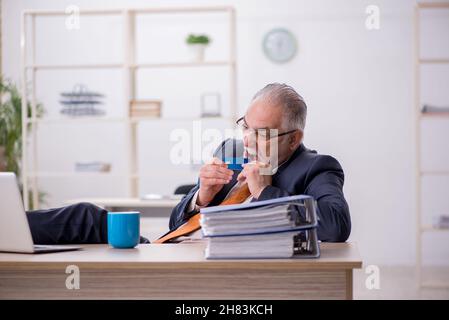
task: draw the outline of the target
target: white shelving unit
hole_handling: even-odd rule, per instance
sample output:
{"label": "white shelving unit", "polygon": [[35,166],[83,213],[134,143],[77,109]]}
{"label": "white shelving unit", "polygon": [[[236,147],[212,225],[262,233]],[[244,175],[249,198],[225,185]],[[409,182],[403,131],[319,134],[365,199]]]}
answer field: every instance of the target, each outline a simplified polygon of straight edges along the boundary
{"label": "white shelving unit", "polygon": [[[22,169],[23,197],[25,208],[29,209],[29,195],[25,190],[31,189],[35,208],[39,208],[39,203],[37,185],[37,179],[41,177],[100,176],[108,175],[108,173],[39,172],[37,161],[37,126],[42,124],[55,123],[89,123],[101,121],[115,123],[125,123],[127,140],[128,172],[114,176],[122,176],[127,179],[128,197],[137,197],[139,193],[138,188],[138,181],[140,177],[137,166],[137,127],[140,121],[180,120],[191,121],[205,118],[130,118],[128,111],[126,117],[104,118],[84,117],[80,119],[54,118],[38,119],[36,111],[36,73],[40,70],[108,69],[122,69],[125,85],[123,89],[125,98],[124,104],[128,110],[130,102],[135,98],[136,86],[136,70],[147,68],[175,68],[196,67],[200,68],[221,66],[229,68],[229,99],[230,117],[218,117],[227,120],[233,125],[237,117],[236,84],[236,27],[235,8],[228,6],[211,6],[209,7],[181,7],[97,10],[80,10],[80,16],[89,15],[95,16],[114,15],[120,15],[123,20],[123,32],[124,38],[123,47],[124,59],[122,63],[114,64],[64,64],[46,65],[36,64],[35,54],[36,50],[35,17],[42,17],[66,16],[65,11],[27,11],[23,12],[21,24],[22,84],[22,126],[23,152]],[[228,15],[229,33],[229,52],[227,60],[217,61],[158,63],[135,63],[135,36],[136,14],[159,14],[161,13],[167,14],[192,13],[224,13]],[[31,117],[27,116],[26,108],[28,96],[31,100]],[[31,50],[30,61],[26,61],[28,50]],[[31,92],[27,91],[27,83],[31,82]],[[30,134],[30,147],[28,143],[28,134]],[[26,77],[31,72],[30,80]]]}
{"label": "white shelving unit", "polygon": [[423,258],[422,254],[423,248],[423,234],[431,232],[448,232],[449,228],[438,228],[431,225],[424,225],[422,221],[422,178],[425,176],[447,176],[449,179],[449,170],[423,170],[421,163],[422,150],[421,133],[421,126],[423,118],[431,120],[445,118],[449,121],[449,112],[445,113],[422,113],[421,88],[420,82],[421,76],[421,71],[420,69],[423,64],[429,64],[442,65],[449,64],[449,58],[444,58],[432,59],[422,58],[420,47],[421,43],[420,38],[420,14],[421,10],[430,9],[449,9],[449,3],[428,2],[426,3],[418,3],[415,8],[415,121],[416,143],[416,186],[417,190],[416,197],[417,226],[416,233],[416,254],[417,278],[419,287],[440,288],[445,288],[449,287],[449,283],[443,283],[427,282],[423,281]]}

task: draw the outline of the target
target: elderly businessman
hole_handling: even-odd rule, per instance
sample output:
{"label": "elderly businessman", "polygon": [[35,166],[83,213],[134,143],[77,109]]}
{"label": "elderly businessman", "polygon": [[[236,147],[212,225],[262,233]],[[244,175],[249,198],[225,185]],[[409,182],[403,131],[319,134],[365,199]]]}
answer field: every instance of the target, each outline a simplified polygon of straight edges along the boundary
{"label": "elderly businessman", "polygon": [[[291,87],[285,84],[273,83],[266,86],[256,93],[245,115],[236,122],[243,132],[243,141],[233,140],[225,140],[216,151],[212,162],[203,166],[199,173],[199,182],[180,202],[173,210],[169,224],[170,231],[153,242],[158,243],[175,242],[182,236],[190,235],[199,229],[199,210],[203,207],[263,200],[293,195],[304,194],[312,196],[317,201],[318,229],[318,238],[323,241],[341,242],[346,240],[349,236],[351,228],[349,209],[343,193],[344,175],[342,168],[336,159],[327,155],[320,155],[315,151],[307,149],[302,142],[306,121],[307,107],[302,97]],[[64,243],[107,243],[107,235],[106,210],[87,203],[82,203],[73,206],[27,213],[34,242],[43,244]],[[263,161],[252,161],[245,165],[241,172],[230,170],[223,162],[224,158],[231,156],[230,152],[241,149],[251,158]],[[268,161],[274,157],[275,167],[268,167],[273,174],[266,174]],[[277,153],[267,151],[273,145],[277,145]],[[148,243],[147,239],[141,237],[141,243]]]}
{"label": "elderly businessman", "polygon": [[[199,210],[203,207],[263,200],[299,194],[311,195],[317,202],[317,213],[319,218],[318,235],[320,240],[337,242],[346,240],[350,234],[351,224],[348,206],[343,193],[344,173],[337,160],[327,155],[320,155],[304,146],[302,142],[306,120],[307,108],[303,98],[289,85],[274,83],[266,86],[255,95],[244,117],[240,118],[237,122],[243,132],[243,142],[227,140],[216,150],[214,161],[202,167],[199,174],[199,182],[174,209],[170,219],[170,231],[154,242],[159,243],[174,241],[180,236],[191,234],[199,228]],[[239,148],[238,144],[242,142],[247,154],[258,157],[258,151],[262,150],[270,158],[269,152],[265,152],[275,141],[277,146],[277,164],[273,175],[264,173],[262,169],[268,164],[263,161],[253,161],[245,165],[241,172],[230,171],[222,160],[230,156],[228,152]],[[226,147],[231,144],[233,148]],[[270,133],[276,131],[275,135]]]}

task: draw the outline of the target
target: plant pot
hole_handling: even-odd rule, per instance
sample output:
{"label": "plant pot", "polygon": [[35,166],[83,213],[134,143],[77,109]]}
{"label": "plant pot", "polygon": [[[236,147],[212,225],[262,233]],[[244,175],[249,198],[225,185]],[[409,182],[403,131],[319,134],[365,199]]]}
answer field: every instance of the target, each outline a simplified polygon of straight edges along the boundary
{"label": "plant pot", "polygon": [[2,172],[6,171],[7,163],[6,154],[5,156],[6,150],[4,146],[0,146],[0,172]]}
{"label": "plant pot", "polygon": [[205,44],[190,44],[188,45],[192,56],[192,61],[195,62],[203,62],[204,60],[205,52],[205,48],[208,46]]}

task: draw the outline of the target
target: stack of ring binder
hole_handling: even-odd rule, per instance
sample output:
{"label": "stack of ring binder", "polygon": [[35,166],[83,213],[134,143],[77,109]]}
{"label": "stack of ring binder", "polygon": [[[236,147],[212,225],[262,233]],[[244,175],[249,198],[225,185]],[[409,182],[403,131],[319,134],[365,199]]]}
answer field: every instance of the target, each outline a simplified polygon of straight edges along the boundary
{"label": "stack of ring binder", "polygon": [[318,258],[320,254],[319,244],[316,230],[318,222],[316,211],[316,204],[312,196],[299,195],[234,205],[226,205],[202,208],[200,222],[202,229],[203,237],[209,238],[205,254],[207,259],[240,259],[263,258]]}

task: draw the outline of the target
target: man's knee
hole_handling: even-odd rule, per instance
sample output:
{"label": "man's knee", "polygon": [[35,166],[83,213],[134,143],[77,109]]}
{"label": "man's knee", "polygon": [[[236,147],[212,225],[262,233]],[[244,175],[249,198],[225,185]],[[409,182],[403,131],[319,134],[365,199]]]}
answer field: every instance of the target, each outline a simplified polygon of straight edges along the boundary
{"label": "man's knee", "polygon": [[71,205],[73,209],[74,210],[80,212],[88,212],[92,214],[98,213],[101,212],[102,209],[99,207],[91,203],[87,202],[81,202]]}
{"label": "man's knee", "polygon": [[77,209],[84,210],[98,210],[99,208],[95,205],[93,203],[87,202],[77,202],[79,203],[72,204],[72,207]]}
{"label": "man's knee", "polygon": [[107,212],[106,210],[91,203],[85,202],[79,202],[71,206],[71,210],[68,210],[68,217],[73,223],[85,226],[83,228],[92,227],[96,230],[102,230],[106,228],[107,222]]}

